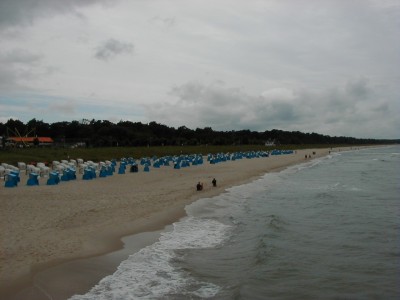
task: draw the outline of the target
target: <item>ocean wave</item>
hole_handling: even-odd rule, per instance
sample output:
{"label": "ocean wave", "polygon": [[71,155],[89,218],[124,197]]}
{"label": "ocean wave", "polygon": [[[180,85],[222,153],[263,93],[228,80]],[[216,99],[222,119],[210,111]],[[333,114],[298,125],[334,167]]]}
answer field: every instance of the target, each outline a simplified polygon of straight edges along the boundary
{"label": "ocean wave", "polygon": [[187,286],[198,286],[196,290],[192,291],[193,295],[206,295],[211,296],[219,291],[218,287],[205,282],[199,282],[190,277],[185,271],[175,267],[176,251],[183,249],[196,249],[216,247],[225,241],[229,235],[230,226],[221,223],[215,220],[189,217],[174,224],[174,228],[172,231],[163,233],[158,242],[141,250],[122,262],[115,273],[102,279],[99,283],[86,294],[73,296],[70,300],[90,300],[94,299],[98,300],[115,299],[163,299],[169,295],[181,292]]}

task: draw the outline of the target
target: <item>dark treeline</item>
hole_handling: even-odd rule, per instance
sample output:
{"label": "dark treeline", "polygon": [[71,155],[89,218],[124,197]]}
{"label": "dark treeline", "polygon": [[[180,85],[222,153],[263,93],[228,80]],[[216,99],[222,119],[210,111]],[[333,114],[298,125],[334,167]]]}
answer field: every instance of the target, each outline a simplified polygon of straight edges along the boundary
{"label": "dark treeline", "polygon": [[122,121],[115,123],[105,120],[89,120],[85,119],[78,121],[66,122],[66,121],[49,124],[39,120],[33,119],[25,124],[18,120],[9,119],[5,124],[0,122],[0,135],[6,138],[12,136],[40,136],[53,138],[56,146],[79,144],[83,146],[90,147],[127,146],[198,145],[262,145],[269,141],[273,141],[277,144],[285,145],[290,144],[296,145],[305,144],[346,144],[350,145],[399,143],[400,140],[389,140],[361,139],[350,137],[332,137],[315,133],[304,133],[297,131],[284,131],[275,129],[259,132],[247,130],[229,131],[215,131],[210,127],[191,129],[184,126],[175,128],[154,122],[146,124],[139,122]]}

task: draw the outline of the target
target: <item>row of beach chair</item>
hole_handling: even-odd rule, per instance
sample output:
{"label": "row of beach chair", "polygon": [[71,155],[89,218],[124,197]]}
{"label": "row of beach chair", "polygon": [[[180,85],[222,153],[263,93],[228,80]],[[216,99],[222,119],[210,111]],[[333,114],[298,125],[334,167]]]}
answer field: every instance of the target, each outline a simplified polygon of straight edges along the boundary
{"label": "row of beach chair", "polygon": [[[100,177],[105,177],[113,175],[116,171],[119,174],[125,174],[127,169],[131,172],[138,172],[139,163],[143,168],[143,172],[150,172],[150,167],[157,168],[173,165],[173,169],[178,169],[203,164],[203,155],[199,154],[192,154],[190,155],[168,156],[159,158],[155,156],[151,158],[147,157],[139,159],[139,162],[132,158],[120,158],[119,164],[115,159],[98,162],[86,161],[82,159],[76,159],[54,161],[49,165],[45,163],[41,162],[34,164],[27,164],[20,162],[15,166],[4,163],[0,164],[0,178],[4,179],[6,187],[16,187],[20,181],[19,173],[24,171],[28,176],[27,185],[33,186],[39,184],[39,178],[47,178],[47,185],[57,185],[61,181],[68,181],[77,179],[77,172],[82,175],[82,180],[91,180]],[[212,164],[245,158],[249,159],[253,158],[266,157],[273,155],[292,154],[294,151],[283,151],[275,150],[270,152],[260,151],[255,151],[228,153],[208,154],[207,161]]]}

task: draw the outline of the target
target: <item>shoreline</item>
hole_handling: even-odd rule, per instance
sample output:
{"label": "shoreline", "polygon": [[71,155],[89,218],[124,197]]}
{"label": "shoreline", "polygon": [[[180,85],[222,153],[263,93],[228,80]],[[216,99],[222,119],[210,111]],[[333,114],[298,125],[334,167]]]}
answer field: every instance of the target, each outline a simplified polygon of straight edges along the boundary
{"label": "shoreline", "polygon": [[[313,159],[324,156],[337,149],[317,149],[297,150],[295,154],[230,161],[213,165],[206,162],[202,165],[176,170],[171,167],[163,167],[159,169],[153,169],[148,173],[128,173],[124,175],[115,175],[103,179],[99,178],[89,182],[81,180],[63,183],[57,186],[45,186],[43,182],[39,187],[26,187],[21,177],[21,186],[11,189],[0,188],[0,195],[6,195],[1,202],[2,221],[6,212],[10,213],[9,219],[26,217],[18,203],[24,197],[29,198],[22,204],[41,202],[36,203],[45,219],[43,224],[37,222],[37,218],[31,217],[30,222],[19,228],[9,228],[1,233],[1,243],[10,243],[7,237],[11,238],[14,248],[9,245],[0,254],[0,280],[1,284],[0,295],[11,296],[30,285],[35,275],[56,266],[69,262],[96,257],[124,248],[122,238],[142,233],[158,231],[185,216],[184,207],[197,199],[210,197],[223,193],[227,188],[250,182],[266,173],[279,171],[289,166],[304,162],[306,153]],[[47,246],[52,246],[63,238],[68,240],[51,252],[51,259],[46,255],[49,251],[40,247],[41,238],[28,240],[33,243],[32,250],[25,254],[22,239],[24,235],[15,237],[10,234],[19,230],[49,235]],[[66,205],[60,214],[52,218],[53,209],[46,213],[46,206],[54,203]],[[24,257],[12,260],[6,250],[13,250]],[[195,191],[195,184],[199,181],[205,182],[205,189],[199,192]],[[211,181],[214,176],[218,181],[217,187],[212,187]],[[131,193],[140,187],[143,193]],[[33,229],[34,225],[43,225]],[[69,252],[62,245],[67,245]],[[32,258],[36,258],[36,264]],[[62,200],[68,198],[67,202]],[[134,213],[132,207],[136,208]],[[55,208],[59,212],[59,207]]]}

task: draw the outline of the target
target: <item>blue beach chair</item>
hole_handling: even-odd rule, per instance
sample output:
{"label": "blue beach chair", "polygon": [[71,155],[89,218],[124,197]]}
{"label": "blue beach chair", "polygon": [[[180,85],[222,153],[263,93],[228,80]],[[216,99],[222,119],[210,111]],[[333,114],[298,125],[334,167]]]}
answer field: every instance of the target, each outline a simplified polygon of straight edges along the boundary
{"label": "blue beach chair", "polygon": [[29,179],[27,180],[27,184],[28,186],[32,186],[39,185],[39,183],[38,179],[39,175],[37,173],[33,173],[33,172],[29,174]]}
{"label": "blue beach chair", "polygon": [[47,185],[56,185],[60,182],[59,173],[55,171],[51,172],[50,171],[49,178],[47,181]]}
{"label": "blue beach chair", "polygon": [[16,175],[11,173],[7,175],[6,176],[5,187],[16,187],[18,184],[18,180]]}

